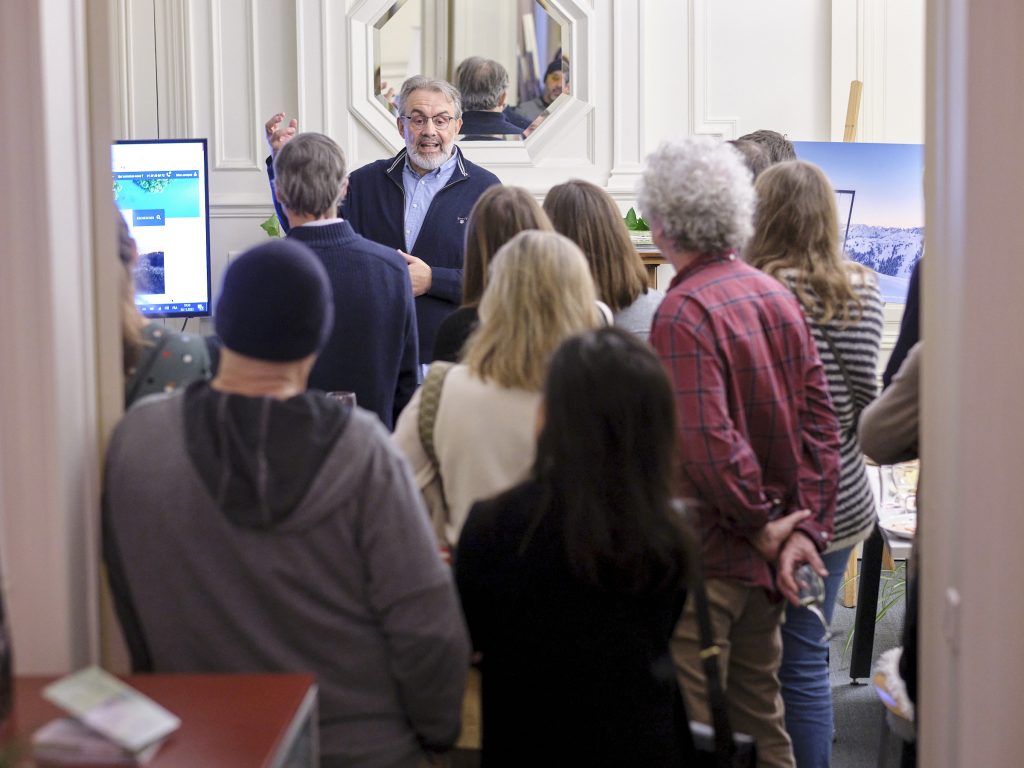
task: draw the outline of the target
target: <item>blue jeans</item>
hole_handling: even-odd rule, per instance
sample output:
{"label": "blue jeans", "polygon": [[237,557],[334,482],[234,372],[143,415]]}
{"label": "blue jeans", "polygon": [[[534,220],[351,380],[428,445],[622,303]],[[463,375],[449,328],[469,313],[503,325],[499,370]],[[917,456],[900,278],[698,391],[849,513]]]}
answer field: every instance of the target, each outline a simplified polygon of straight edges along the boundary
{"label": "blue jeans", "polygon": [[[785,707],[785,724],[792,741],[797,768],[829,768],[833,734],[833,712],[829,670],[828,644],[824,640],[824,631],[818,618],[805,608],[797,608],[787,603],[784,623],[782,627],[783,652],[779,675]],[[838,591],[840,587],[852,547],[825,554],[822,559],[830,574],[825,580],[825,600],[824,611],[827,621],[831,621]]]}

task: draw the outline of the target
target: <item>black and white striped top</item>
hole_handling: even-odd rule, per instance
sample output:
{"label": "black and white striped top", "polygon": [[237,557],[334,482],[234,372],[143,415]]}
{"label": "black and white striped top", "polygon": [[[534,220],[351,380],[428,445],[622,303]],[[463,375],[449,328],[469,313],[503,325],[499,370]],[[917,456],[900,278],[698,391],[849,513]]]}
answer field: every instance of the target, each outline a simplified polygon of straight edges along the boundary
{"label": "black and white striped top", "polygon": [[[862,311],[845,327],[836,319],[822,325],[816,318],[821,316],[820,305],[816,299],[813,307],[803,307],[825,370],[841,433],[841,472],[835,519],[834,535],[829,552],[851,546],[865,539],[870,534],[876,518],[875,500],[870,487],[863,455],[857,436],[856,415],[877,395],[877,366],[884,320],[882,300],[876,279],[872,275],[853,272],[851,276],[854,288],[862,302]],[[853,392],[847,383],[822,330],[825,326],[832,341],[846,368]],[[780,277],[793,291],[795,275],[783,273]]]}

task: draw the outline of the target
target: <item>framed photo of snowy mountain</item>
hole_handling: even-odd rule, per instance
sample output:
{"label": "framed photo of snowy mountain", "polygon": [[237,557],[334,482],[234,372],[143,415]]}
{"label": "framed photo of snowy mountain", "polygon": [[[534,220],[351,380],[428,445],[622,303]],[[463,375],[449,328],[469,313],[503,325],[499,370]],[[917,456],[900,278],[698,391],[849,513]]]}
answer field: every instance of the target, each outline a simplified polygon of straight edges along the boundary
{"label": "framed photo of snowy mountain", "polygon": [[848,256],[878,273],[883,299],[888,303],[905,304],[908,281],[913,268],[924,249],[923,145],[915,144],[889,144],[822,142],[793,142],[798,158],[821,166],[836,190],[840,232]]}

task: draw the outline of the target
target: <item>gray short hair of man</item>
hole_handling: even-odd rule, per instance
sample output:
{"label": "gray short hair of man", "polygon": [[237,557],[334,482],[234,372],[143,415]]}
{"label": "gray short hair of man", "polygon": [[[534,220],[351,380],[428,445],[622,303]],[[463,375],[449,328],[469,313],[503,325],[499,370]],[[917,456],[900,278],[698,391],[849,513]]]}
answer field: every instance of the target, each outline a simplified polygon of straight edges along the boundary
{"label": "gray short hair of man", "polygon": [[446,100],[453,104],[455,119],[460,119],[462,115],[462,100],[458,89],[450,83],[444,80],[426,77],[422,75],[416,75],[404,80],[398,99],[399,110],[404,112],[404,105],[413,92],[419,90],[427,90],[442,94]]}
{"label": "gray short hair of man", "polygon": [[702,254],[717,254],[742,247],[752,234],[756,199],[750,173],[738,152],[731,146],[706,137],[690,137],[680,141],[664,143],[647,158],[637,195],[638,207],[645,217],[656,220],[664,229],[666,235],[679,250]]}
{"label": "gray short hair of man", "polygon": [[498,107],[501,96],[508,89],[509,79],[507,71],[499,62],[479,56],[472,56],[462,61],[458,66],[455,73],[456,84],[461,94],[462,106],[466,111],[483,110],[493,110]]}
{"label": "gray short hair of man", "polygon": [[304,215],[321,216],[336,209],[342,194],[346,175],[346,163],[344,154],[338,144],[329,137],[319,133],[308,132],[297,134],[280,149],[274,161],[276,198],[291,212]]}

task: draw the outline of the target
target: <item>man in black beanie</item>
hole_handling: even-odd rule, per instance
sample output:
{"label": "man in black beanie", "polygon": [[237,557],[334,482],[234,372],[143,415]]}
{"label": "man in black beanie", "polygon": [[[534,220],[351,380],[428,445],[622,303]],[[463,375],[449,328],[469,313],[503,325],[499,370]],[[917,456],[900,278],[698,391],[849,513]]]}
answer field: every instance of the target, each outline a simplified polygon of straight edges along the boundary
{"label": "man in black beanie", "polygon": [[519,115],[531,121],[535,119],[549,107],[557,97],[568,90],[566,86],[566,78],[563,68],[563,60],[559,53],[549,64],[545,72],[543,83],[543,92],[535,98],[518,104],[515,108]]}
{"label": "man in black beanie", "polygon": [[228,268],[213,316],[224,345],[219,372],[212,382],[198,381],[183,391],[143,399],[125,416],[112,437],[106,463],[103,521],[104,553],[115,603],[136,672],[187,673],[310,671],[317,675],[323,766],[415,766],[425,753],[447,750],[456,741],[469,648],[449,570],[441,561],[414,479],[376,416],[305,388],[319,348],[332,328],[333,306],[325,269],[306,245],[288,240],[268,243],[242,254]]}

